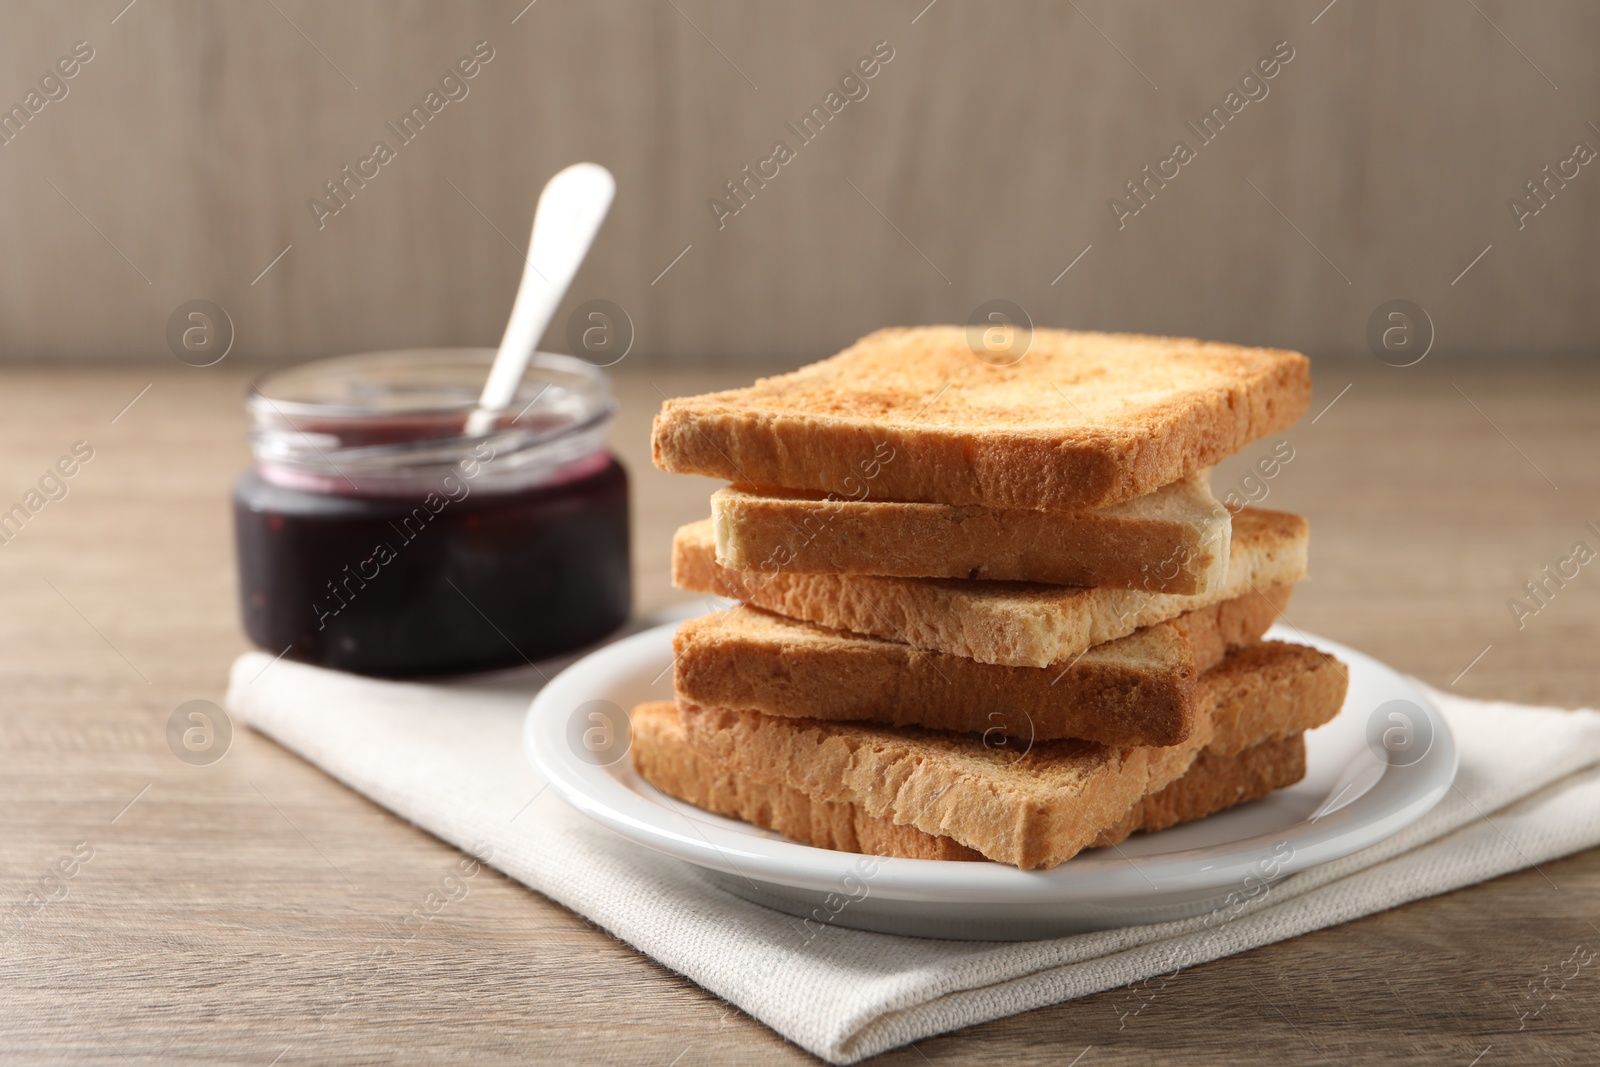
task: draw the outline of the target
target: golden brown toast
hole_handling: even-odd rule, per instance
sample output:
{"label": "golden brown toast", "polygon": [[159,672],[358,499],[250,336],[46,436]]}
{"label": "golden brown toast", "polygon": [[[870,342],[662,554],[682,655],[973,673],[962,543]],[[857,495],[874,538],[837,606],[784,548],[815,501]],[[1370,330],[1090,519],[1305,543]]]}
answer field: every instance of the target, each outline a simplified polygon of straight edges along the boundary
{"label": "golden brown toast", "polygon": [[1306,773],[1306,752],[1303,732],[1284,738],[1269,739],[1228,755],[1210,746],[1200,752],[1187,772],[1163,789],[1141,799],[1118,824],[1102,831],[1092,847],[1104,847],[1119,844],[1134,832],[1160,830],[1266,796],[1273,791],[1299,782]]}
{"label": "golden brown toast", "polygon": [[1064,666],[1087,649],[1189,611],[1278,585],[1292,585],[1305,576],[1309,528],[1305,520],[1292,514],[1247,507],[1233,516],[1228,580],[1206,594],[1189,595],[1108,588],[1083,589],[1012,582],[795,573],[778,568],[749,571],[721,567],[715,560],[715,540],[710,519],[680,528],[673,541],[673,583],[680,588],[734,598],[775,613],[837,630],[870,635],[989,663],[1030,667]]}
{"label": "golden brown toast", "polygon": [[1055,866],[1095,842],[1103,832],[1118,830],[1136,802],[1176,781],[1209,744],[1225,756],[1266,741],[1286,738],[1330,720],[1342,706],[1348,672],[1336,659],[1309,648],[1269,641],[1232,655],[1201,679],[1203,710],[1198,726],[1184,743],[1168,747],[1106,746],[1084,741],[1039,741],[1023,749],[1014,742],[990,745],[982,737],[920,729],[794,719],[683,704],[677,710],[688,743],[710,764],[761,783],[800,791],[813,802],[858,805],[862,814],[952,840],[987,857],[1025,868]]}
{"label": "golden brown toast", "polygon": [[744,606],[686,621],[675,635],[674,678],[677,697],[686,703],[797,718],[870,722],[1036,739],[1077,738],[1119,745],[1175,745],[1190,737],[1198,715],[1198,677],[1222,661],[1226,650],[1257,642],[1288,603],[1291,586],[1273,587],[1199,610],[1090,649],[1065,668],[1006,667],[815,626]]}
{"label": "golden brown toast", "polygon": [[1105,508],[1062,511],[889,501],[869,495],[849,500],[817,491],[726,487],[711,496],[717,563],[735,569],[759,569],[768,562],[788,571],[1024,581],[1084,587],[1110,586],[1187,594],[1204,593],[1225,581],[1231,515],[1211,494],[1206,471],[1193,473],[1151,493]]}
{"label": "golden brown toast", "polygon": [[[718,767],[689,745],[673,702],[642,704],[633,713],[633,761],[641,776],[664,792],[710,812],[746,821],[819,848],[875,855],[921,859],[983,861],[983,854],[947,838],[866,814],[859,804],[817,801],[798,789],[759,782],[745,775]],[[1305,747],[1303,733],[1266,741],[1233,756],[1220,756],[1203,749],[1188,771],[1160,791],[1139,801],[1116,825],[1101,832],[1090,847],[1107,847],[1121,843],[1134,832],[1158,830],[1204,817],[1298,783],[1305,774]]]}
{"label": "golden brown toast", "polygon": [[[666,793],[708,811],[746,821],[816,847],[874,855],[924,859],[982,861],[983,854],[948,838],[866,814],[860,804],[820,801],[793,787],[764,783],[712,763],[687,742],[675,703],[657,702],[638,706],[632,715],[634,764],[641,776]],[[1302,733],[1286,738],[1265,741],[1229,757],[1204,749],[1186,772],[1163,789],[1140,800],[1117,824],[1101,832],[1090,847],[1118,845],[1134,832],[1156,830],[1201,818],[1297,783],[1305,774],[1305,745]]]}
{"label": "golden brown toast", "polygon": [[668,701],[641,704],[631,712],[631,759],[640,776],[665,793],[707,811],[742,820],[820,848],[875,855],[948,860],[984,860],[984,856],[951,840],[865,814],[860,805],[814,800],[800,789],[761,782],[737,771],[723,769],[692,748],[685,735],[675,703]]}
{"label": "golden brown toast", "polygon": [[976,355],[962,326],[933,326],[879,330],[829,359],[748,387],[665,402],[653,425],[654,463],[666,471],[714,476],[745,484],[814,489],[853,497],[865,483],[873,498],[1058,511],[1109,506],[1148,493],[1232,455],[1254,440],[1287,428],[1307,409],[1311,388],[1308,360],[1299,353],[1175,338],[1034,329],[1025,356],[1008,366],[995,366]]}

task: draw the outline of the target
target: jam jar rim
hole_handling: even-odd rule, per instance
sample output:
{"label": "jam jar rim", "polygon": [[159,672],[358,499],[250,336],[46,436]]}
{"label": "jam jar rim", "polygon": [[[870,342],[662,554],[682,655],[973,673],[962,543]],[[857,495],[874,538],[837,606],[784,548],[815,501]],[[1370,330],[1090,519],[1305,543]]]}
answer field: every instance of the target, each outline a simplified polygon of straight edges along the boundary
{"label": "jam jar rim", "polygon": [[[447,433],[373,443],[342,443],[336,435],[302,427],[295,419],[324,419],[353,428],[401,419],[463,420],[476,408],[477,386],[486,377],[496,350],[482,347],[438,346],[346,354],[268,370],[252,380],[245,395],[255,467],[269,482],[295,489],[345,496],[410,497],[436,489],[445,477],[471,477],[484,492],[508,492],[571,481],[597,472],[610,461],[605,439],[618,407],[605,374],[584,359],[557,353],[534,352],[508,416],[486,434]],[[363,363],[373,370],[472,369],[456,386],[457,400],[409,406],[298,400],[271,396],[273,381],[320,371],[358,381]],[[559,412],[555,427],[521,427],[515,424],[556,382],[538,385],[541,370],[576,380],[556,398],[576,400],[577,412]],[[470,396],[460,390],[471,384]]]}

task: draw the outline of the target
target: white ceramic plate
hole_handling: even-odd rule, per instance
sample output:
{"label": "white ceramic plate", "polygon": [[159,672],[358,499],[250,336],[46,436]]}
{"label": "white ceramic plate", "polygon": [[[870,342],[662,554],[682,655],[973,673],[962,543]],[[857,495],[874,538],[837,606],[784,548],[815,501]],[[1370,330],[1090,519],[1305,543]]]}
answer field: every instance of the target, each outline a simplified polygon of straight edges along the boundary
{"label": "white ceramic plate", "polygon": [[1376,660],[1330,641],[1275,627],[1270,637],[1310,644],[1340,657],[1350,668],[1350,691],[1340,716],[1308,735],[1308,772],[1302,783],[1258,801],[1159,833],[1137,834],[1115,849],[1090,850],[1051,870],[1025,871],[997,863],[878,858],[815,848],[691,807],[654,789],[634,772],[625,752],[626,723],[623,711],[647,700],[670,699],[673,623],[634,635],[590,654],[558,675],[536,696],[524,724],[525,749],[534,766],[567,803],[636,843],[697,865],[729,892],[789,913],[849,927],[920,936],[963,939],[1029,939],[1193,916],[1256,895],[1263,884],[1376,844],[1418,819],[1441,799],[1455,777],[1458,753],[1447,725],[1419,686]]}

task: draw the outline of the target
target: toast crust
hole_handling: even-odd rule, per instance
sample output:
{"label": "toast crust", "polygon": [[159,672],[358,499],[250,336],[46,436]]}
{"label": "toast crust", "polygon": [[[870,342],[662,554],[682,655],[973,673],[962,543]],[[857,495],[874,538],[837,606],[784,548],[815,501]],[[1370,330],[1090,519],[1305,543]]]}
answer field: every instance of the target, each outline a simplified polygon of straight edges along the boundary
{"label": "toast crust", "polygon": [[787,717],[902,725],[1040,740],[1074,737],[1114,745],[1175,745],[1191,736],[1198,713],[1198,677],[1221,663],[1227,650],[1258,641],[1287,604],[1292,587],[1276,586],[1193,612],[1088,650],[1064,669],[1006,667],[818,627],[745,606],[684,622],[675,636],[674,680],[677,698],[686,703]]}
{"label": "toast crust", "polygon": [[[866,814],[859,804],[817,801],[793,787],[763,783],[718,766],[699,754],[688,742],[673,702],[657,702],[639,706],[633,713],[633,762],[640,775],[660,790],[705,810],[746,821],[815,847],[872,855],[953,861],[985,861],[983,854],[952,840]],[[1119,823],[1101,832],[1091,847],[1106,847],[1120,843],[1134,832],[1153,831],[1204,817],[1297,783],[1305,774],[1305,750],[1303,733],[1264,742],[1233,756],[1220,756],[1204,749],[1187,772],[1158,792],[1141,799]]]}
{"label": "toast crust", "polygon": [[754,571],[769,561],[794,572],[1023,581],[1083,587],[1113,586],[1186,594],[1204,593],[1225,581],[1231,514],[1210,494],[1207,472],[1202,470],[1144,496],[1105,508],[1063,512],[833,497],[817,492],[732,486],[716,491],[711,499],[718,565]]}
{"label": "toast crust", "polygon": [[647,781],[665,793],[709,812],[740,819],[819,848],[874,855],[947,860],[984,860],[983,855],[952,840],[865,814],[859,805],[814,800],[807,794],[791,787],[767,784],[713,763],[688,744],[675,704],[669,701],[640,704],[631,714],[633,738],[630,751],[635,769]]}
{"label": "toast crust", "polygon": [[[1196,730],[1181,744],[1168,747],[1106,746],[1084,741],[1039,741],[1019,753],[1014,745],[990,745],[981,737],[898,727],[779,718],[755,713],[679,704],[679,718],[690,745],[712,764],[765,784],[797,789],[815,802],[859,805],[863,814],[953,840],[992,859],[1026,868],[1055,866],[1093,843],[1103,831],[1119,826],[1139,799],[1163,789],[1186,772],[1200,750],[1217,743],[1219,754],[1232,755],[1262,741],[1281,739],[1331,720],[1341,707],[1348,673],[1340,662],[1314,649],[1268,641],[1241,651],[1257,655],[1230,668],[1231,657],[1202,679],[1203,711]],[[1230,715],[1232,706],[1251,710]]]}
{"label": "toast crust", "polygon": [[1133,833],[1154,831],[1201,818],[1298,783],[1306,773],[1306,752],[1303,732],[1264,741],[1229,755],[1209,746],[1201,752],[1186,773],[1165,788],[1141,799],[1119,823],[1101,832],[1092,847],[1108,847],[1120,843]]}
{"label": "toast crust", "polygon": [[960,326],[881,329],[827,360],[739,389],[665,401],[653,424],[653,461],[663,470],[712,476],[738,482],[849,494],[865,478],[880,499],[1050,510],[1103,507],[1140,496],[1230,456],[1252,441],[1287,428],[1307,410],[1311,388],[1309,362],[1299,353],[1177,338],[1035,329],[1025,357],[1006,367],[993,366],[976,356]]}
{"label": "toast crust", "polygon": [[1081,589],[1021,583],[838,574],[803,574],[778,568],[755,571],[722,568],[715,560],[715,537],[710,519],[685,526],[674,536],[672,557],[673,583],[682,589],[734,598],[772,612],[837,630],[869,635],[993,664],[1026,667],[1064,666],[1087,649],[1196,609],[1277,585],[1291,585],[1305,576],[1309,526],[1299,515],[1247,507],[1233,516],[1228,579],[1209,593],[1189,595],[1106,588]]}

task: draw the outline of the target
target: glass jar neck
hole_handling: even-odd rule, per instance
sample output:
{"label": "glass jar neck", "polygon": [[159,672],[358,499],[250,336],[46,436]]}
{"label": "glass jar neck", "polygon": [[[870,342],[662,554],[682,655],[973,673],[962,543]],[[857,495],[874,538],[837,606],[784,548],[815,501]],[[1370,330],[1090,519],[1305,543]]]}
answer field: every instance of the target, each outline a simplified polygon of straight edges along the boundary
{"label": "glass jar neck", "polygon": [[604,375],[581,359],[537,352],[511,406],[485,435],[468,435],[465,428],[495,352],[488,349],[433,349],[376,353],[325,360],[266,375],[254,385],[247,401],[256,469],[270,483],[307,492],[354,496],[422,498],[434,493],[453,499],[469,490],[500,494],[572,481],[597,472],[610,461],[605,442],[615,407]]}
{"label": "glass jar neck", "polygon": [[529,467],[496,470],[493,457],[481,460],[472,454],[458,460],[454,469],[352,476],[330,469],[324,472],[258,460],[254,466],[263,479],[272,484],[305,492],[344,496],[422,499],[433,493],[451,500],[463,498],[467,492],[481,491],[488,494],[507,493],[580,481],[605,469],[612,459],[609,450],[602,445],[599,449],[573,461],[549,469]]}

